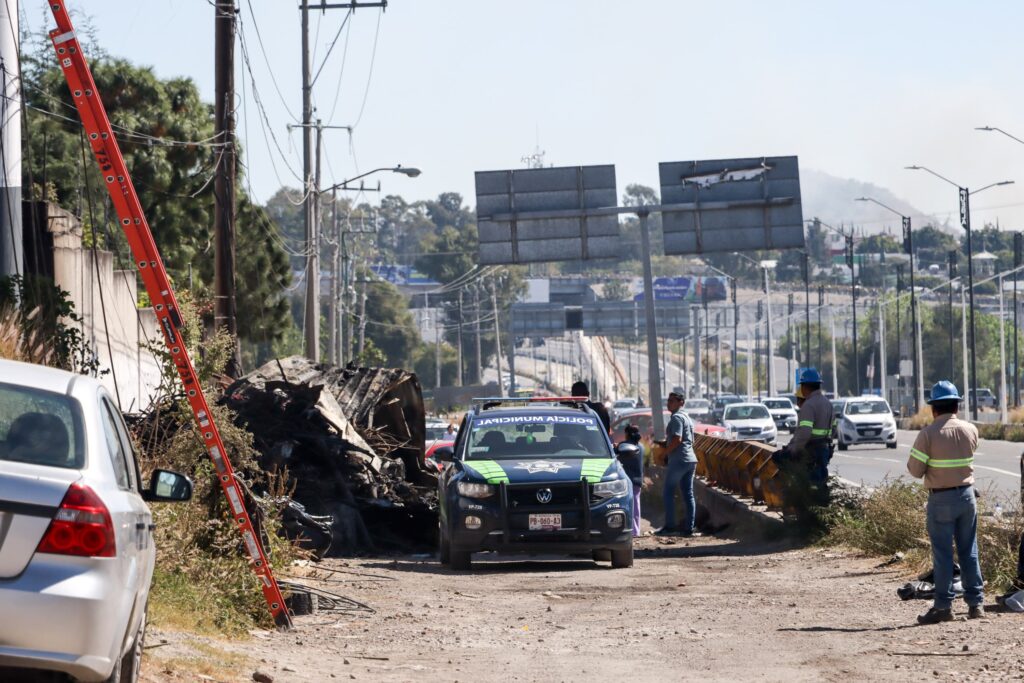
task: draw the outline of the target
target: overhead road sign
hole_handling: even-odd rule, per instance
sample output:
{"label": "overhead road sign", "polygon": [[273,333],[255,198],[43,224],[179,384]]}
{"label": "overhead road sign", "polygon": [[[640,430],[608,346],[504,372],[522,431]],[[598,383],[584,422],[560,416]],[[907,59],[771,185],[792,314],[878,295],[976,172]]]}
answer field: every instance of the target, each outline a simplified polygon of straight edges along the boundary
{"label": "overhead road sign", "polygon": [[561,303],[516,303],[511,306],[510,330],[514,337],[562,337],[566,331],[566,307]]}
{"label": "overhead road sign", "polygon": [[[614,165],[601,165],[477,172],[475,176],[479,241],[478,264],[483,265],[504,265],[525,263],[613,258],[622,254],[617,214],[588,215],[587,211],[618,206]],[[518,215],[542,212],[543,218]]]}
{"label": "overhead road sign", "polygon": [[[621,301],[609,302],[605,301],[582,305],[583,321],[583,331],[589,335],[602,336],[639,336],[645,332],[645,311],[643,301]],[[688,303],[677,300],[656,300],[655,307],[658,333],[664,337],[683,337],[690,333],[690,316]]]}
{"label": "overhead road sign", "polygon": [[663,212],[662,221],[666,254],[697,254],[753,250],[800,248],[804,246],[803,222],[797,156],[787,156],[677,162],[664,162],[659,165]]}

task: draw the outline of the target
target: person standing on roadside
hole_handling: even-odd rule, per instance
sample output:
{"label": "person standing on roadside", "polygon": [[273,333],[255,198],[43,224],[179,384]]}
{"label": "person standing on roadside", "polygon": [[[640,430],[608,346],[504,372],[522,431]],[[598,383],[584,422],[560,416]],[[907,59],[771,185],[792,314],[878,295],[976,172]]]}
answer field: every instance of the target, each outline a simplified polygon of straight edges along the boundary
{"label": "person standing on roadside", "polygon": [[933,386],[928,404],[932,407],[933,422],[920,431],[911,450],[907,466],[912,477],[923,478],[924,485],[929,491],[926,516],[928,533],[932,548],[935,594],[933,607],[916,619],[920,625],[934,624],[953,620],[953,547],[955,543],[960,564],[964,597],[969,607],[968,619],[985,618],[983,603],[983,583],[978,556],[977,539],[977,509],[974,489],[973,462],[978,443],[978,430],[972,423],[958,419],[956,414],[962,399],[955,385],[948,381],[940,381]]}
{"label": "person standing on roadside", "polygon": [[[665,525],[655,533],[660,536],[677,535],[694,536],[696,506],[693,488],[697,459],[693,448],[694,436],[694,425],[692,419],[682,410],[685,403],[685,396],[676,392],[670,392],[667,401],[667,407],[672,414],[666,428],[666,436],[667,464],[663,494],[665,514]],[[684,510],[684,519],[681,527],[676,527],[675,516],[675,490],[680,489]]]}
{"label": "person standing on roadside", "polygon": [[[631,424],[627,424],[624,431],[625,438],[616,449],[617,456],[626,474],[632,482],[633,490],[633,507],[632,511],[633,537],[639,537],[641,517],[640,500],[643,483],[643,477],[645,450],[641,442],[641,433],[638,426]],[[632,445],[636,448],[619,448]]]}

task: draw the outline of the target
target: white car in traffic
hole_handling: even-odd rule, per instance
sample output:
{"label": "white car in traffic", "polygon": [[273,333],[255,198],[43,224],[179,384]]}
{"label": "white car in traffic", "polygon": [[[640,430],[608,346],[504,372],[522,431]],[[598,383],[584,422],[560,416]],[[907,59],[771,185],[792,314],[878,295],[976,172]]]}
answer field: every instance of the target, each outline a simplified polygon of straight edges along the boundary
{"label": "white car in traffic", "polygon": [[889,404],[883,399],[872,396],[846,398],[839,415],[835,415],[837,446],[839,450],[844,451],[851,445],[870,443],[875,444],[884,444],[893,450],[897,447],[896,434],[897,426]]}
{"label": "white car in traffic", "polygon": [[40,366],[0,360],[0,680],[7,680],[4,669],[26,669],[63,673],[82,681],[136,682],[145,632],[147,599],[155,561],[152,517],[146,501],[188,500],[193,486],[185,476],[164,470],[154,470],[149,486],[143,484],[135,453],[120,413],[102,385],[96,379]]}
{"label": "white car in traffic", "polygon": [[722,419],[722,426],[726,428],[725,436],[730,439],[761,442],[771,445],[777,441],[777,430],[774,420],[765,405],[755,402],[747,403],[733,403],[725,406]]}
{"label": "white car in traffic", "polygon": [[778,430],[785,429],[791,433],[795,432],[797,425],[797,412],[792,403],[788,398],[782,397],[767,397],[761,401],[769,411]]}

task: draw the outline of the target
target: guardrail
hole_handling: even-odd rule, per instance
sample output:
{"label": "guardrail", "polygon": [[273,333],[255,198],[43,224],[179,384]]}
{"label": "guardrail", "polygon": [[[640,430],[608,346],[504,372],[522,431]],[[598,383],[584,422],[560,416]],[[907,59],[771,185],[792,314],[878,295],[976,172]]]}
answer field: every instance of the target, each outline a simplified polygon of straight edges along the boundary
{"label": "guardrail", "polygon": [[709,484],[741,496],[752,498],[755,503],[762,503],[773,509],[782,509],[784,505],[784,488],[780,470],[772,458],[775,449],[759,443],[738,441],[695,433],[694,450],[698,458],[697,475],[703,477]]}

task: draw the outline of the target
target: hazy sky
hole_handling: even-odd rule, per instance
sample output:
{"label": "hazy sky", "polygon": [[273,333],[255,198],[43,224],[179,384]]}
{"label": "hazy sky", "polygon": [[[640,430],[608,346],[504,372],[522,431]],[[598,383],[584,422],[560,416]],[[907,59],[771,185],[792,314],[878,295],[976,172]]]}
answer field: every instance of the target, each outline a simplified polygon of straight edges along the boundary
{"label": "hazy sky", "polygon": [[[380,174],[383,190],[417,200],[455,189],[473,206],[473,171],[520,167],[538,144],[553,165],[615,163],[620,191],[631,181],[657,185],[657,162],[722,157],[797,154],[802,166],[885,186],[924,212],[943,215],[957,210],[957,190],[924,173],[902,170],[918,163],[971,187],[1014,178],[1020,185],[990,190],[972,200],[976,221],[999,219],[1004,228],[1024,228],[1024,145],[994,133],[975,132],[974,126],[995,125],[1024,138],[1024,102],[1019,73],[1024,62],[1024,2],[862,1],[516,0],[390,0],[388,10],[360,9],[351,19],[315,86],[318,114],[327,124],[356,125],[351,147],[345,131],[326,131],[324,178],[334,182],[375,167],[399,163],[424,170],[419,179]],[[237,87],[246,93],[239,114],[239,131],[246,143],[255,198],[265,201],[282,183],[299,184],[289,167],[301,173],[301,136],[285,129],[300,113],[300,13],[297,0],[240,0],[241,20],[259,95],[284,156],[266,141],[239,48]],[[213,9],[208,0],[68,0],[70,7],[88,10],[105,50],[153,67],[160,76],[188,75],[208,100],[213,96]],[[317,68],[346,14],[345,9],[313,13]],[[51,25],[44,1],[22,0],[22,14],[33,29]],[[363,106],[378,18],[379,34],[369,93]],[[259,49],[258,26],[267,52]]]}

